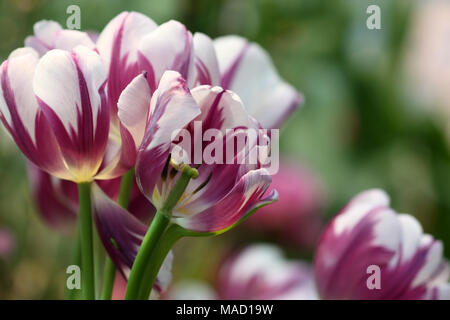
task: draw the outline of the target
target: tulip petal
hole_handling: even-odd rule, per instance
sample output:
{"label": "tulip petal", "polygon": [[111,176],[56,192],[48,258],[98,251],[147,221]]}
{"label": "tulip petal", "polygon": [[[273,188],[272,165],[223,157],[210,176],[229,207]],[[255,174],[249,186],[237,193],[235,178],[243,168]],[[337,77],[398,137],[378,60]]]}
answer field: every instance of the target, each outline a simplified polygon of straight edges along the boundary
{"label": "tulip petal", "polygon": [[41,170],[33,164],[29,162],[27,164],[27,171],[34,200],[37,206],[38,212],[46,223],[53,227],[58,229],[61,227],[74,223],[76,219],[78,210],[77,201],[78,193],[76,184],[70,181],[58,179]]}
{"label": "tulip petal", "polygon": [[91,39],[87,33],[76,30],[61,30],[56,36],[54,40],[54,47],[51,49],[60,49],[68,51],[72,51],[76,46],[80,45],[84,46],[92,50],[95,49],[95,43]]}
{"label": "tulip petal", "polygon": [[32,89],[32,83],[35,72],[35,68],[38,61],[37,53],[32,48],[20,48],[11,53],[10,58],[1,65],[0,70],[0,117],[7,130],[11,135],[18,146],[28,159],[44,170],[52,174],[62,178],[70,179],[71,175],[67,171],[64,165],[60,151],[54,135],[47,121],[39,107]]}
{"label": "tulip petal", "polygon": [[196,86],[201,85],[209,85],[216,86],[220,85],[220,74],[219,67],[217,59],[213,42],[208,36],[202,33],[196,32],[193,37],[193,41],[195,54],[195,60],[196,78],[195,82]]}
{"label": "tulip petal", "polygon": [[148,199],[152,199],[153,194],[153,190],[157,181],[160,177],[169,155],[172,141],[180,131],[200,113],[200,109],[191,95],[179,73],[174,71],[166,71],[161,80],[158,89],[153,95],[151,103],[151,112],[143,142],[138,154],[136,166],[136,171],[137,181],[143,193]]}
{"label": "tulip petal", "polygon": [[123,275],[126,276],[130,270],[139,249],[140,244],[148,228],[130,213],[106,196],[100,188],[94,185],[93,189],[94,217],[99,235],[105,248],[116,265]]}
{"label": "tulip petal", "polygon": [[152,94],[158,86],[160,80],[166,70],[173,70],[179,72],[182,78],[186,79],[189,89],[193,84],[195,71],[193,62],[194,58],[192,47],[192,36],[185,26],[178,22],[172,20],[161,25],[154,31],[143,38],[139,47],[138,58],[141,69],[147,71],[148,75],[147,78]]}
{"label": "tulip petal", "polygon": [[134,78],[130,84],[125,89],[122,93],[119,99],[118,106],[119,109],[118,114],[120,120],[123,125],[130,133],[133,139],[135,148],[137,150],[142,142],[144,135],[150,108],[151,93],[145,75],[141,74]]}
{"label": "tulip petal", "polygon": [[117,120],[117,102],[122,91],[131,81],[135,77],[140,73],[137,56],[137,52],[139,44],[143,37],[156,29],[157,25],[151,19],[144,15],[136,12],[123,12],[110,21],[99,36],[97,43],[98,50],[108,69],[108,94],[111,111],[111,115],[114,126],[118,125]]}
{"label": "tulip petal", "polygon": [[66,163],[76,182],[90,181],[96,174],[102,161],[108,138],[109,128],[109,109],[106,102],[105,91],[106,71],[100,58],[94,51],[79,45],[72,53],[57,49],[50,51],[42,57],[36,68],[33,86],[40,106],[54,131]]}
{"label": "tulip petal", "polygon": [[28,36],[25,40],[25,46],[30,47],[37,51],[40,56],[44,55],[48,51],[55,48],[54,46],[54,42],[57,35],[62,29],[61,25],[54,21],[45,20],[41,20],[33,25],[34,32],[34,36]]}
{"label": "tulip petal", "polygon": [[[143,239],[147,231],[147,226],[141,222],[126,210],[113,201],[95,184],[93,190],[94,218],[99,235],[102,242],[109,255],[122,275],[127,278]],[[171,251],[166,258],[156,279],[154,289],[158,292],[166,290],[171,280],[171,265],[173,258]]]}
{"label": "tulip petal", "polygon": [[219,87],[213,87],[207,85],[194,88],[191,92],[198,105],[200,106],[201,114],[194,121],[201,121],[203,132],[209,129],[219,129],[224,135],[226,129],[243,128],[252,128],[256,129],[255,123],[246,111],[242,102],[238,95],[231,91],[225,90]]}
{"label": "tulip petal", "polygon": [[140,146],[145,132],[150,106],[151,95],[145,75],[141,74],[131,81],[122,93],[118,102],[118,116],[120,120],[120,143],[114,139],[110,138],[107,148],[103,166],[96,178],[99,179],[110,179],[122,175],[136,164],[137,150]]}
{"label": "tulip petal", "polygon": [[173,221],[184,228],[197,232],[215,232],[225,230],[232,226],[256,207],[264,202],[276,200],[277,194],[272,194],[269,199],[260,199],[270,184],[271,178],[266,169],[259,169],[253,170],[242,176],[235,186],[223,199],[219,201],[213,206],[201,212],[190,217],[181,217],[173,218]]}
{"label": "tulip petal", "polygon": [[262,124],[264,128],[279,128],[286,119],[301,103],[303,99],[295,89],[280,78],[269,56],[259,45],[252,43],[248,43],[246,39],[236,36],[227,36],[216,39],[214,42],[222,78],[222,87],[236,92],[242,99],[249,113],[257,119]]}

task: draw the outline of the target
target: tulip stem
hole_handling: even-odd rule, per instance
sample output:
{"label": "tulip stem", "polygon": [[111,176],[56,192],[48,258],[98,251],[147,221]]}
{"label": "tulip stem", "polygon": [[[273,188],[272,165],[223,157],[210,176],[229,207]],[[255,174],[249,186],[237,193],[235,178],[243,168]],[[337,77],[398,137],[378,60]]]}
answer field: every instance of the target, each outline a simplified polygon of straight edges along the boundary
{"label": "tulip stem", "polygon": [[90,183],[78,183],[79,205],[79,210],[81,246],[81,260],[82,268],[81,272],[82,298],[87,300],[91,300],[95,299],[94,265],[93,245],[93,241],[91,204]]}
{"label": "tulip stem", "polygon": [[[109,300],[112,298],[112,294],[114,283],[116,270],[115,266],[113,262],[109,256],[107,256],[105,264],[104,273],[103,283],[101,295],[101,300]],[[128,208],[131,192],[134,180],[134,168],[125,173],[122,177],[121,181],[119,194],[118,199],[118,204],[122,207],[126,209]]]}
{"label": "tulip stem", "polygon": [[167,229],[167,230],[161,238],[150,259],[146,267],[146,272],[141,282],[141,287],[139,291],[138,299],[144,300],[149,298],[154,283],[161,267],[166,257],[170,250],[177,241],[185,235],[184,229],[179,226],[175,224],[171,224]]}
{"label": "tulip stem", "polygon": [[[153,220],[143,240],[132,267],[129,278],[125,298],[127,300],[139,299],[140,288],[143,283],[142,279],[151,278],[157,278],[150,276],[146,276],[146,272],[153,273],[153,268],[147,268],[147,262],[149,262],[160,239],[169,224],[172,211],[178,201],[182,196],[191,178],[196,178],[198,175],[197,169],[193,169],[188,166],[184,166],[179,170],[182,170],[181,176],[176,183],[162,207],[157,211]],[[150,290],[153,287],[154,280],[145,285],[150,286]]]}

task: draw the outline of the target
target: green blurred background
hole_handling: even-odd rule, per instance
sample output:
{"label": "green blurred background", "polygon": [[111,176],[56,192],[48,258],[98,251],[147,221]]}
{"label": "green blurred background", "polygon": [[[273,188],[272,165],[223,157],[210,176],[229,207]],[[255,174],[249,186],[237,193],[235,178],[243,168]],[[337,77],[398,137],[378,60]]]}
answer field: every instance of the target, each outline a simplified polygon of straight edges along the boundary
{"label": "green blurred background", "polygon": [[[269,51],[281,76],[301,91],[307,100],[303,108],[295,113],[282,130],[281,145],[283,154],[313,170],[323,184],[326,192],[323,214],[329,219],[354,195],[362,190],[374,187],[384,188],[391,196],[393,206],[397,211],[411,213],[421,221],[425,231],[444,241],[446,255],[450,258],[450,168],[449,143],[443,125],[450,120],[433,111],[435,101],[418,102],[411,98],[414,88],[405,86],[405,57],[408,53],[407,44],[418,2],[407,0],[214,0],[139,0],[135,1],[101,0],[72,1],[26,0],[0,0],[0,57],[3,61],[12,50],[23,45],[24,38],[33,32],[33,24],[42,19],[56,20],[63,26],[67,18],[66,9],[71,3],[81,6],[81,29],[101,31],[107,22],[123,10],[133,10],[146,14],[159,23],[172,19],[180,20],[193,32],[200,31],[214,37],[227,34],[238,34],[258,43]],[[14,252],[6,258],[0,258],[0,298],[47,299],[62,297],[72,237],[46,227],[36,214],[29,192],[22,154],[2,131],[0,141],[0,226],[8,228],[16,239]],[[174,279],[212,279],[222,253],[233,247],[255,240],[237,228],[225,235],[209,239],[185,239],[177,246],[174,268]],[[366,26],[366,8],[371,4],[379,4],[382,14],[382,30],[368,30]],[[292,249],[288,252],[291,257],[311,257],[312,252],[296,252]]]}

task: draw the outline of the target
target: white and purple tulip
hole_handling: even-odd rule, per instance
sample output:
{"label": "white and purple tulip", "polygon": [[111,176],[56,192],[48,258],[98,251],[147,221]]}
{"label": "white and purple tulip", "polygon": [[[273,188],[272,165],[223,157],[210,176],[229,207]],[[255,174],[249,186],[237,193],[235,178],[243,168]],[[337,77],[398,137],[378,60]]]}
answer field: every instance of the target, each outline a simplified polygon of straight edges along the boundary
{"label": "white and purple tulip", "polygon": [[[169,165],[172,147],[176,134],[183,129],[193,132],[194,121],[200,121],[203,131],[213,128],[222,131],[235,128],[256,128],[259,124],[246,112],[241,101],[237,95],[220,87],[200,86],[190,91],[187,87],[185,81],[178,72],[166,71],[163,76],[157,89],[152,96],[144,75],[137,76],[123,92],[119,100],[119,116],[123,125],[130,133],[136,145],[141,145],[137,158],[136,171],[137,181],[142,191],[157,209],[161,207],[180,174],[176,169]],[[215,232],[229,227],[256,207],[275,200],[277,196],[275,191],[264,198],[262,197],[270,183],[271,179],[266,170],[261,168],[250,169],[247,164],[238,164],[236,160],[234,164],[203,163],[198,167],[199,177],[190,183],[172,213],[172,221],[190,230],[201,232]],[[202,143],[202,141],[195,141],[193,143]]]}
{"label": "white and purple tulip", "polygon": [[242,251],[228,259],[219,270],[216,288],[219,299],[246,300],[313,300],[317,299],[317,294],[314,283],[314,279],[311,266],[298,261],[289,261],[284,258],[280,249],[271,245],[254,245],[246,248]]}
{"label": "white and purple tulip", "polygon": [[349,203],[332,221],[321,236],[315,256],[314,269],[317,287],[321,298],[332,299],[450,299],[450,286],[448,282],[450,271],[448,263],[442,255],[443,248],[441,243],[428,234],[424,234],[418,221],[413,217],[407,214],[398,214],[389,207],[389,196],[381,190],[374,189],[363,192],[352,199]]}
{"label": "white and purple tulip", "polygon": [[103,161],[109,133],[109,109],[105,93],[106,71],[101,59],[95,51],[83,46],[77,46],[71,51],[57,49],[49,50],[40,60],[35,50],[28,48],[16,49],[1,66],[0,73],[1,84],[0,97],[0,116],[3,123],[19,147],[29,160],[45,171],[59,178],[79,182],[92,181],[96,176]]}

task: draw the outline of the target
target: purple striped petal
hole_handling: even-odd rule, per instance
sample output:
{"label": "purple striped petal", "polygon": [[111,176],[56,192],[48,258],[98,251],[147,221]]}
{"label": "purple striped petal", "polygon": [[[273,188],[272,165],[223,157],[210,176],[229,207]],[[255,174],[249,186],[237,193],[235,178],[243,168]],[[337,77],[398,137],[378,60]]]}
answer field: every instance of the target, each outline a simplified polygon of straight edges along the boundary
{"label": "purple striped petal", "polygon": [[[155,185],[160,178],[170,152],[171,143],[181,129],[182,129],[200,113],[200,109],[191,95],[184,81],[178,72],[172,71],[166,71],[161,80],[158,89],[153,95],[151,102],[151,112],[142,145],[139,151],[136,166],[136,170],[137,182],[144,194],[148,199],[152,199]],[[157,207],[159,205],[152,203]]]}
{"label": "purple striped petal", "polygon": [[[102,242],[109,255],[122,275],[127,278],[142,241],[147,230],[147,226],[136,218],[126,210],[121,207],[107,196],[103,192],[98,186],[94,185],[93,190],[94,214],[94,218],[99,235]],[[165,260],[156,280],[154,289],[159,292],[166,290],[171,280],[171,264],[173,257],[171,252]]]}
{"label": "purple striped petal", "polygon": [[[240,153],[236,154],[230,163],[223,161],[223,164],[219,163],[208,164],[203,163],[197,168],[199,175],[195,180],[191,180],[185,191],[185,195],[182,200],[175,206],[173,215],[179,217],[191,216],[204,211],[223,199],[229,194],[239,181],[243,175],[248,172],[248,167],[245,161],[241,164],[237,159]],[[223,149],[222,153],[226,155],[226,146],[243,132],[239,131],[226,134],[223,138]],[[163,184],[168,184],[166,180],[157,185],[158,193],[168,187]],[[246,152],[245,148],[242,152]]]}
{"label": "purple striped petal", "polygon": [[[118,116],[120,120],[120,138],[110,139],[100,173],[97,175],[97,179],[109,179],[120,176],[134,166],[136,162],[137,152],[142,142],[150,109],[150,104],[151,96],[148,84],[144,74],[140,74],[134,79],[130,83],[123,91],[118,102]],[[117,140],[121,140],[120,145]]]}
{"label": "purple striped petal", "polygon": [[41,170],[30,162],[27,165],[27,170],[30,183],[31,191],[39,213],[45,222],[50,226],[56,229],[59,229],[68,225],[72,225],[76,220],[78,209],[78,193],[76,184],[70,181],[58,179]]}
{"label": "purple striped petal", "polygon": [[213,42],[208,36],[202,33],[195,33],[193,37],[193,41],[195,54],[195,62],[196,75],[195,86],[202,85],[211,85],[215,86],[220,85],[220,74],[219,67],[217,59]]}
{"label": "purple striped petal", "polygon": [[303,99],[295,89],[280,78],[268,54],[258,44],[250,43],[245,39],[237,36],[226,36],[216,39],[214,42],[221,74],[221,83],[222,87],[236,92],[242,99],[249,113],[254,117],[262,124],[264,128],[279,128],[288,117],[301,103]]}
{"label": "purple striped petal", "polygon": [[203,86],[197,87],[191,91],[192,95],[201,109],[201,114],[194,121],[201,121],[203,132],[209,129],[219,129],[224,135],[226,129],[243,128],[250,128],[257,129],[257,125],[248,114],[239,96],[231,91],[222,89],[221,87],[213,87],[207,85]]}
{"label": "purple striped petal", "polygon": [[[321,238],[316,252],[315,263],[315,273],[318,290],[321,296],[328,299],[434,299],[439,298],[439,288],[448,281],[450,271],[447,263],[442,257],[442,244],[423,232],[421,226],[414,217],[405,214],[399,215],[389,208],[389,199],[385,193],[379,190],[370,190],[357,196],[337,215],[326,229]],[[370,275],[367,268],[373,265],[380,268],[380,288],[371,290],[366,283]]]}
{"label": "purple striped petal", "polygon": [[109,255],[123,275],[127,276],[136,256],[143,238],[148,228],[130,213],[105,195],[98,187],[94,186],[93,190],[94,216],[98,232],[103,244]]}
{"label": "purple striped petal", "polygon": [[166,70],[173,70],[179,72],[182,78],[186,79],[188,88],[191,88],[193,84],[195,71],[194,66],[194,56],[192,48],[192,36],[185,26],[178,22],[172,20],[161,25],[154,31],[143,38],[139,47],[138,58],[141,70],[147,71],[147,78],[151,91],[154,92],[158,86],[160,80]]}
{"label": "purple striped petal", "polygon": [[42,57],[36,68],[33,86],[40,106],[51,126],[59,143],[66,165],[72,174],[75,182],[91,181],[96,174],[102,162],[108,138],[109,128],[109,110],[106,99],[105,91],[106,71],[100,57],[93,51],[80,45],[71,52],[56,49],[50,51]]}
{"label": "purple striped petal", "polygon": [[65,167],[62,158],[60,150],[54,135],[47,121],[39,107],[32,88],[32,83],[35,72],[35,68],[38,61],[37,54],[32,48],[21,48],[13,52],[8,60],[2,63],[0,70],[0,118],[6,129],[11,135],[18,146],[28,159],[44,170],[56,176],[67,179],[72,177]]}
{"label": "purple striped petal", "polygon": [[197,232],[214,232],[221,231],[230,227],[258,206],[268,202],[272,202],[276,200],[277,196],[276,192],[263,199],[263,196],[271,181],[270,174],[264,169],[259,169],[248,172],[239,180],[231,191],[222,199],[212,206],[201,212],[195,213],[191,216],[185,217],[174,217],[173,221],[185,228]]}
{"label": "purple striped petal", "polygon": [[140,69],[138,65],[137,52],[139,44],[143,37],[157,28],[157,26],[151,19],[144,15],[136,12],[123,12],[111,20],[101,33],[97,42],[97,48],[107,67],[108,71],[108,95],[111,111],[112,122],[115,130],[118,130],[117,107],[117,103],[120,95],[123,90],[131,81],[135,77],[140,73]]}

